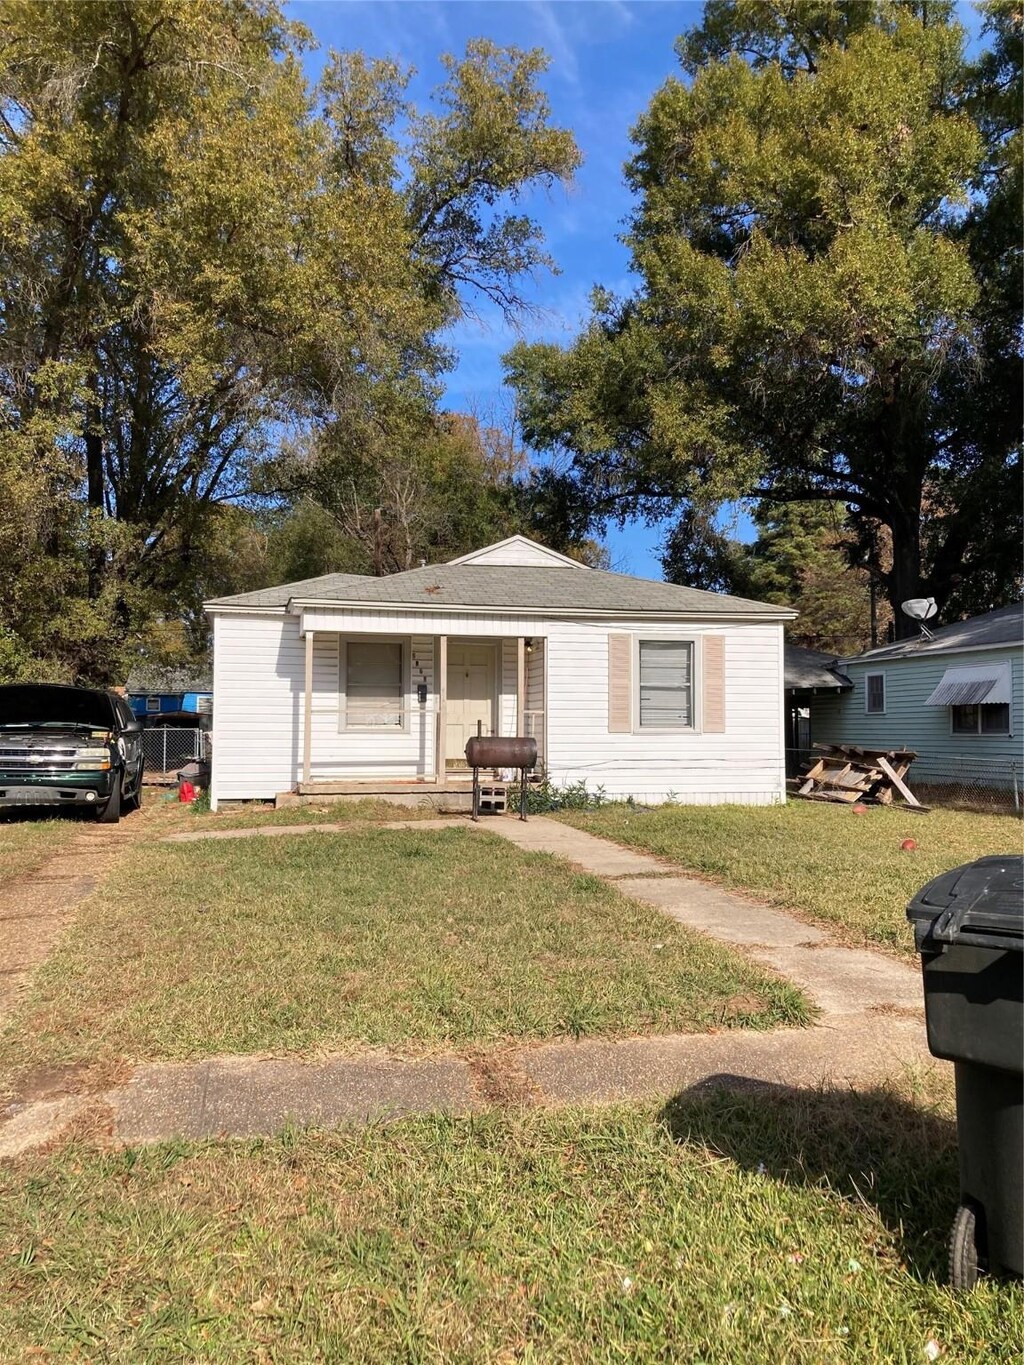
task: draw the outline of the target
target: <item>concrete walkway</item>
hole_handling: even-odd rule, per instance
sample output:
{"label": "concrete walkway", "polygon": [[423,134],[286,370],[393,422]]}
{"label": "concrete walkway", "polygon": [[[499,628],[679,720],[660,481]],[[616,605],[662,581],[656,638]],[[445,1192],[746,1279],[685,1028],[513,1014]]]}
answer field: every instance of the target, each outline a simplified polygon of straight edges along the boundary
{"label": "concrete walkway", "polygon": [[288,1122],[301,1126],[376,1122],[425,1113],[472,1114],[497,1103],[580,1104],[669,1097],[700,1082],[729,1078],[815,1088],[827,1085],[864,1087],[930,1060],[919,1021],[882,1014],[868,1014],[834,1025],[764,1032],[728,1030],[719,1033],[539,1044],[479,1057],[453,1055],[407,1060],[381,1055],[304,1060],[231,1056],[190,1063],[152,1063],[139,1066],[123,1085],[100,1093],[61,1095],[13,1106],[0,1130],[0,1160],[46,1146],[73,1125],[104,1133],[113,1143],[137,1145],[174,1137],[191,1139],[270,1136]]}
{"label": "concrete walkway", "polygon": [[808,924],[794,916],[679,873],[677,866],[551,820],[535,817],[525,822],[506,818],[473,827],[499,834],[525,850],[553,854],[592,874],[610,880],[631,898],[650,904],[678,922],[729,945],[796,984],[819,1006],[825,1016],[859,1015],[874,1009],[906,1011],[920,1017],[923,1003],[919,969],[872,950],[850,948],[837,944],[825,929]]}
{"label": "concrete walkway", "polygon": [[[224,1057],[189,1063],[152,1063],[139,1066],[121,1086],[91,1095],[61,1094],[58,1088],[30,1102],[13,1105],[0,1129],[0,1157],[11,1157],[53,1142],[71,1125],[97,1126],[115,1142],[136,1144],[177,1136],[192,1138],[268,1136],[290,1121],[302,1126],[373,1122],[419,1113],[469,1114],[495,1103],[591,1103],[669,1096],[702,1081],[726,1077],[810,1087],[871,1085],[908,1067],[932,1062],[924,1033],[920,979],[915,969],[877,953],[836,945],[824,930],[679,873],[676,866],[550,820],[534,817],[525,823],[508,817],[470,825],[463,819],[395,821],[388,828],[428,829],[454,826],[502,836],[525,850],[552,854],[610,882],[682,924],[724,942],[798,984],[821,1008],[820,1022],[811,1028],[546,1043],[467,1056],[452,1054],[410,1060],[379,1053],[304,1061],[290,1058]],[[206,831],[168,836],[171,841],[342,831],[366,826],[354,823]]]}

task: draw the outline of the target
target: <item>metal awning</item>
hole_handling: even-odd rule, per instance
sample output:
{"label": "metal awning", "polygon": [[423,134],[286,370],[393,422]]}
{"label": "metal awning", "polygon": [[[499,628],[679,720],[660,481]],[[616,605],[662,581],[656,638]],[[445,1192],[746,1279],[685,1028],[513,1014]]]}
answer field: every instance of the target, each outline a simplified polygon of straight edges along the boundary
{"label": "metal awning", "polygon": [[995,704],[1008,704],[1012,701],[1010,664],[1000,664],[977,667],[953,667],[946,670],[941,681],[924,703],[929,706],[945,707],[956,705]]}

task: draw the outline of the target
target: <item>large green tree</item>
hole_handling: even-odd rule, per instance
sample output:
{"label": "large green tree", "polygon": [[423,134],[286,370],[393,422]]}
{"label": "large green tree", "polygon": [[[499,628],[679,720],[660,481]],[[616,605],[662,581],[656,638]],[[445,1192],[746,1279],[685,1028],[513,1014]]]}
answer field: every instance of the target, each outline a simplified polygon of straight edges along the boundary
{"label": "large green tree", "polygon": [[386,425],[413,411],[429,422],[447,355],[443,333],[479,291],[514,311],[521,275],[546,261],[535,224],[508,206],[522,188],[570,176],[578,158],[571,135],[551,126],[538,81],[545,58],[480,41],[447,62],[447,77],[429,113],[406,104],[402,71],[356,54],[331,54],[318,89],[308,87],[299,59],[310,38],[269,0],[97,0],[89,4],[0,0],[0,548],[7,578],[0,606],[0,655],[9,671],[43,668],[75,677],[116,678],[149,619],[167,616],[200,576],[221,507],[265,490],[261,468],[282,437]]}
{"label": "large green tree", "polygon": [[822,502],[761,504],[752,511],[756,537],[752,542],[740,542],[698,508],[688,507],[667,537],[662,560],[665,577],[669,581],[795,607],[800,615],[787,629],[787,637],[796,644],[848,657],[888,639],[892,616],[850,528],[844,506]]}
{"label": "large green tree", "polygon": [[[1020,484],[1020,330],[1013,311],[1020,248],[1019,141],[1009,129],[1020,108],[1019,7],[991,8],[996,54],[971,67],[950,4],[865,0],[708,0],[701,25],[679,40],[682,75],[661,87],[634,131],[636,153],[626,171],[638,200],[627,239],[641,286],[626,300],[598,291],[593,319],[572,347],[520,346],[507,359],[531,445],[571,452],[577,493],[594,516],[664,514],[683,502],[710,510],[733,498],[843,505],[873,571],[883,581],[901,631],[915,628],[898,614],[900,601],[929,591],[955,611],[1006,601],[1019,588]],[[976,591],[965,592],[964,565]]]}

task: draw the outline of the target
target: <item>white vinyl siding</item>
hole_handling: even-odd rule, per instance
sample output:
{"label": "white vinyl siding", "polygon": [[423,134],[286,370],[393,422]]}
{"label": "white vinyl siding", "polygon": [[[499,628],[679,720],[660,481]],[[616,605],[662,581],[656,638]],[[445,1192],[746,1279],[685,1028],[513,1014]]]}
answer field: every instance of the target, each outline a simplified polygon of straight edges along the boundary
{"label": "white vinyl siding", "polygon": [[642,639],[638,639],[638,698],[637,715],[640,729],[676,730],[693,728],[693,642],[684,640]]}
{"label": "white vinyl siding", "polygon": [[400,642],[393,641],[351,640],[342,644],[343,694],[342,726],[347,729],[360,728],[402,727],[403,722],[403,649]]}
{"label": "white vinyl siding", "polygon": [[[508,613],[485,614],[423,608],[359,611],[331,608],[308,609],[301,618],[277,613],[215,614],[214,800],[266,798],[293,788],[301,777],[304,677],[303,630],[315,630],[312,759],[312,779],[407,780],[432,774],[435,739],[434,637],[509,640],[503,651],[506,667],[500,671],[502,714],[514,713],[515,637],[532,637],[535,649],[528,662],[528,710],[543,707],[546,771],[557,786],[584,782],[592,793],[601,787],[607,798],[657,802],[671,794],[681,803],[710,804],[725,802],[775,803],[784,799],[782,676],[782,627],[779,622],[689,621],[672,626],[639,618],[581,620]],[[700,692],[693,693],[697,729],[609,729],[609,664],[613,640],[626,636],[627,676],[631,639],[677,638],[694,644],[694,680],[699,686],[703,638],[710,634],[724,637],[728,665],[724,673],[724,733],[701,733]],[[405,678],[408,727],[339,731],[339,647],[347,638],[402,640],[410,654]],[[429,702],[419,706],[415,689],[420,681],[427,683]]]}

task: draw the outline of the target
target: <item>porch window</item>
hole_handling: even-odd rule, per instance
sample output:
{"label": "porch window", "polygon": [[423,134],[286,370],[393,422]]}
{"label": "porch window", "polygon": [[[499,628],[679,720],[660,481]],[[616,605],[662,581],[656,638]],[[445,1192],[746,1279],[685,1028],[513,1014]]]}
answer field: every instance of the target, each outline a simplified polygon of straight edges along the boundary
{"label": "porch window", "polygon": [[638,641],[639,663],[639,725],[641,729],[675,730],[693,728],[693,642],[676,640],[642,640]]}
{"label": "porch window", "polygon": [[403,724],[403,651],[401,643],[386,641],[348,641],[344,650],[344,702],[343,725],[347,728],[400,728]]}

